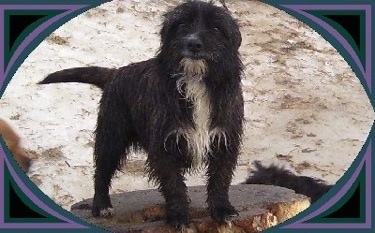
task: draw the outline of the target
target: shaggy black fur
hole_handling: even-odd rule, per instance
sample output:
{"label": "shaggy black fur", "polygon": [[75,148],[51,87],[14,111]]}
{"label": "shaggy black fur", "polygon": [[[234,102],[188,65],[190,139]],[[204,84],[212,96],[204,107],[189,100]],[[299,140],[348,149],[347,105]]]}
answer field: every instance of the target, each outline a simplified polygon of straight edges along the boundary
{"label": "shaggy black fur", "polygon": [[207,183],[207,203],[211,217],[220,222],[227,222],[238,213],[228,200],[228,191],[236,164],[242,138],[244,116],[242,91],[240,81],[243,69],[238,50],[241,43],[241,36],[238,24],[225,9],[206,2],[196,1],[189,1],[178,6],[164,15],[165,19],[161,31],[161,47],[156,57],[149,60],[133,64],[117,69],[111,69],[98,67],[76,68],[60,71],[49,75],[42,83],[71,82],[91,83],[103,88],[103,92],[97,122],[95,147],[94,151],[96,167],[95,174],[95,191],[92,214],[96,216],[112,217],[113,213],[111,202],[108,194],[112,177],[126,156],[131,146],[144,149],[148,153],[147,164],[150,180],[156,181],[166,202],[167,222],[177,228],[183,228],[189,224],[188,210],[189,200],[187,193],[187,188],[184,182],[184,174],[202,164],[206,167]]}
{"label": "shaggy black fur", "polygon": [[109,68],[92,66],[89,69],[86,67],[67,69],[55,72],[49,75],[43,80],[38,83],[41,84],[46,84],[62,82],[76,82],[89,83],[103,89],[105,85],[111,81],[115,75],[118,69],[113,69]]}
{"label": "shaggy black fur", "polygon": [[268,167],[264,167],[259,161],[255,161],[255,165],[257,170],[253,171],[249,178],[244,182],[247,184],[262,184],[279,186],[291,189],[297,193],[302,194],[311,198],[311,203],[313,203],[329,191],[332,185],[328,185],[323,182],[325,181],[304,176],[298,176],[292,173],[284,168],[273,165]]}

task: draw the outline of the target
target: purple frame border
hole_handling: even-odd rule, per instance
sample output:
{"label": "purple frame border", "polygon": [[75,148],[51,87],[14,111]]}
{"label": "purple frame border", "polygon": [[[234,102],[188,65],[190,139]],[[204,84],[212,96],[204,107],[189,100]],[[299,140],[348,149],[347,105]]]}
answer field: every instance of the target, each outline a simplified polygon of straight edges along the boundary
{"label": "purple frame border", "polygon": [[[371,58],[372,53],[371,36],[371,5],[281,5],[290,9],[310,19],[320,25],[337,39],[350,54],[363,75],[370,90],[372,82],[371,77]],[[365,67],[363,67],[358,57],[351,46],[338,32],[325,22],[303,11],[304,10],[328,10],[326,9],[339,10],[352,10],[354,9],[365,10],[366,14],[366,54]],[[361,159],[360,164],[356,169],[351,177],[336,195],[314,212],[302,219],[283,227],[286,228],[302,229],[321,228],[356,228],[358,229],[371,227],[371,207],[366,208],[366,224],[338,224],[302,223],[305,221],[323,212],[331,206],[344,195],[356,178],[364,164],[366,167],[366,203],[371,203],[371,166],[372,142],[370,141],[364,157]],[[67,228],[71,229],[76,228],[87,228],[87,227],[68,219],[52,209],[38,198],[22,181],[15,170],[11,166],[5,155],[4,149],[0,145],[0,171],[4,169],[5,163],[9,168],[11,175],[22,190],[31,200],[51,214],[58,217],[68,223],[27,223],[23,224],[17,223],[4,223],[4,211],[0,209],[0,229],[20,229],[25,228],[30,229]],[[2,86],[6,77],[9,73],[9,67],[12,67],[16,59],[21,53],[41,32],[60,19],[67,15],[88,5],[0,5],[0,19],[4,18],[4,10],[9,9],[47,9],[56,10],[61,9],[67,11],[53,18],[42,24],[25,39],[16,50],[8,65],[7,70],[5,70],[4,63],[0,61],[0,86]],[[0,54],[4,54],[4,38],[0,37]],[[3,206],[4,197],[4,193],[0,191],[0,206]],[[0,173],[0,188],[4,187],[3,178]],[[4,24],[0,23],[0,32],[4,32]]]}
{"label": "purple frame border", "polygon": [[[316,210],[303,218],[292,223],[284,226],[281,228],[298,229],[315,229],[319,228],[340,229],[356,228],[357,229],[366,229],[371,228],[372,212],[371,205],[368,204],[371,203],[372,185],[371,169],[372,141],[370,140],[364,156],[363,157],[352,175],[335,195],[327,202],[322,205]],[[371,5],[280,5],[304,16],[319,25],[336,38],[353,59],[365,80],[371,93],[372,77],[372,69],[371,65],[372,53],[372,35],[371,31],[372,21],[372,10]],[[343,197],[354,183],[364,165],[365,166],[366,172],[366,188],[365,186],[366,200],[365,223],[304,223],[304,222],[317,216],[330,208]],[[304,11],[305,10],[365,10],[365,29],[366,31],[365,44],[366,53],[365,64],[364,68],[359,58],[352,47],[344,37],[335,29],[327,23],[320,19]]]}
{"label": "purple frame border", "polygon": [[[4,222],[4,209],[0,209],[0,229],[52,229],[87,229],[90,227],[78,223],[73,220],[66,217],[54,210],[46,204],[28,188],[26,184],[22,180],[15,169],[11,165],[5,154],[4,148],[0,147],[0,171],[4,171],[5,165],[6,163],[11,175],[19,187],[24,193],[32,201],[42,209],[53,216],[67,223],[8,223]],[[16,50],[9,62],[5,71],[4,60],[0,61],[0,86],[3,86],[10,69],[25,48],[32,43],[37,36],[56,22],[66,16],[88,6],[89,5],[0,5],[0,20],[4,18],[4,11],[8,10],[66,10],[66,11],[53,17],[40,25],[31,33],[22,42]],[[4,206],[4,194],[3,190],[4,184],[4,180],[3,173],[0,173],[0,206]],[[3,55],[5,50],[4,38],[0,36],[0,54]],[[4,32],[4,23],[0,21],[0,32]]]}

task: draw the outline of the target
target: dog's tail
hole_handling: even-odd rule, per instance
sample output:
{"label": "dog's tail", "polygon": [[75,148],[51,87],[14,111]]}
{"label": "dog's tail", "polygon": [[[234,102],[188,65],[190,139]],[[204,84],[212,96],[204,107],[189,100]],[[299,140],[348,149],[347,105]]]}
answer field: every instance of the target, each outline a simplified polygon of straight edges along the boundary
{"label": "dog's tail", "polygon": [[104,88],[106,84],[110,82],[113,78],[117,69],[92,66],[90,67],[80,67],[76,68],[66,69],[49,74],[46,78],[37,84],[46,84],[66,82],[74,82],[92,84],[102,89]]}
{"label": "dog's tail", "polygon": [[283,187],[294,190],[297,193],[310,197],[312,204],[330,190],[332,186],[325,183],[321,180],[309,177],[303,176],[298,176],[289,171],[284,168],[271,165],[268,167],[263,166],[259,161],[255,161],[255,166],[257,170],[253,171],[249,178],[243,183],[248,184],[260,184],[273,185]]}

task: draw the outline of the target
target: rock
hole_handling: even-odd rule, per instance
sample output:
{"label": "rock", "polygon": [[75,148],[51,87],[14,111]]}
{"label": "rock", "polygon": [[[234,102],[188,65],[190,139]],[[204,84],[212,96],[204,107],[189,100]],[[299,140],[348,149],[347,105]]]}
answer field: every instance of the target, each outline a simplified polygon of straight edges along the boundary
{"label": "rock", "polygon": [[[296,215],[310,206],[310,201],[308,197],[298,194],[291,190],[281,187],[266,185],[243,184],[231,186],[229,194],[232,205],[239,211],[240,215],[233,219],[232,223],[225,225],[221,225],[211,220],[206,209],[205,198],[206,200],[206,186],[200,186],[189,187],[189,196],[191,200],[190,208],[191,224],[184,232],[189,233],[237,233],[258,232],[278,224]],[[113,232],[130,233],[175,233],[174,229],[163,222],[165,213],[164,205],[164,200],[158,190],[144,190],[111,195],[111,199],[115,210],[116,216],[111,219],[94,218],[91,214],[92,199],[88,199],[75,204],[71,207],[71,212],[75,215],[93,224]]]}

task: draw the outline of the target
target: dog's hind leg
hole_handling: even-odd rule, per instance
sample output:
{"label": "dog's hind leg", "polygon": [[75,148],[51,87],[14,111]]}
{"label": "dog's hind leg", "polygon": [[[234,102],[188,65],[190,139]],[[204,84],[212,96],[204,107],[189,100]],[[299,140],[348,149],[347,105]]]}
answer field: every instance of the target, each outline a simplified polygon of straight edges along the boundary
{"label": "dog's hind leg", "polygon": [[207,202],[209,211],[212,219],[221,223],[230,222],[231,218],[238,215],[238,213],[230,202],[228,193],[234,170],[237,162],[239,143],[237,140],[228,140],[228,142],[216,138],[213,142],[210,154],[209,152],[207,174],[208,178],[207,189]]}
{"label": "dog's hind leg", "polygon": [[[95,170],[94,181],[95,191],[92,210],[93,216],[97,217],[99,216],[108,218],[112,217],[114,213],[109,194],[109,189],[111,184],[111,180],[116,170],[121,168],[122,161],[126,159],[128,148],[133,144],[132,135],[129,130],[129,127],[124,119],[117,112],[112,115],[101,114],[103,109],[100,109],[97,125],[95,147],[94,151],[95,159]],[[110,104],[104,107],[110,107]]]}

